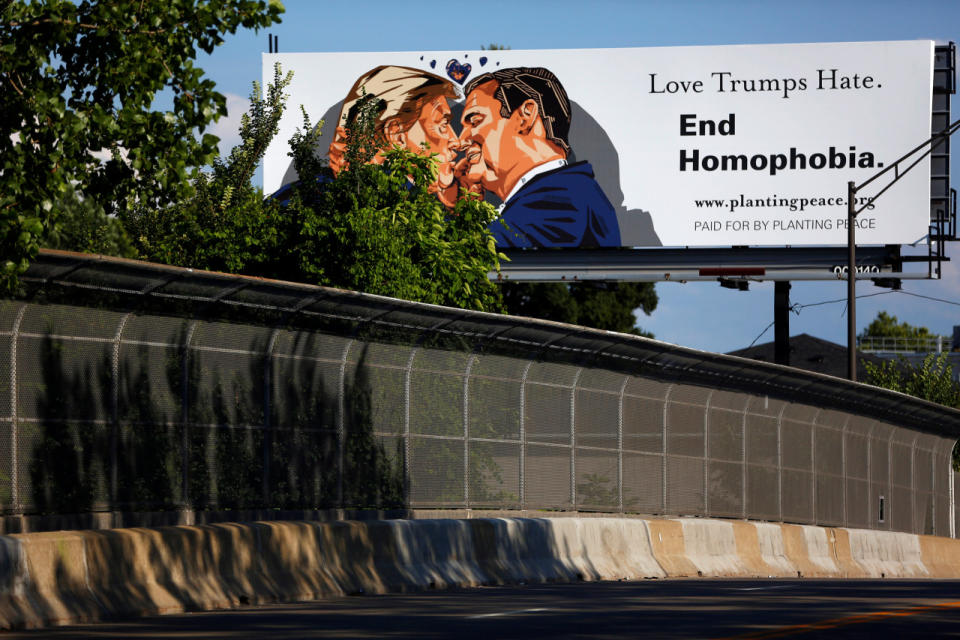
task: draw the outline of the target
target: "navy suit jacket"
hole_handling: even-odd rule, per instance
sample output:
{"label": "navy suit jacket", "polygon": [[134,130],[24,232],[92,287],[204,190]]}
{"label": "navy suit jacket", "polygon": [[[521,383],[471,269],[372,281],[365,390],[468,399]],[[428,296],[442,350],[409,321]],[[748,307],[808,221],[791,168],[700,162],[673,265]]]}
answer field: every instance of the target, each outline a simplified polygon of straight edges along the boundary
{"label": "navy suit jacket", "polygon": [[541,247],[621,247],[619,226],[614,208],[597,183],[591,165],[584,160],[535,176],[507,201],[500,216],[509,228],[495,220],[490,227],[500,248]]}

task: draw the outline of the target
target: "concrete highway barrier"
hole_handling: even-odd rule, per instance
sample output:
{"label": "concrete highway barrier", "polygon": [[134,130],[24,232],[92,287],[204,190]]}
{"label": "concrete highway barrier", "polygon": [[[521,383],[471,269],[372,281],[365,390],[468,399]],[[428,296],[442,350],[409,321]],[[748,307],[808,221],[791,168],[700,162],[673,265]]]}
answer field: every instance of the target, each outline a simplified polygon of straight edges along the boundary
{"label": "concrete highway barrier", "polygon": [[911,534],[773,523],[690,518],[663,519],[562,517],[558,518],[501,518],[319,522],[265,522],[88,531],[68,531],[0,536],[0,628],[33,628],[133,616],[225,608],[270,602],[308,600],[351,594],[408,591],[476,585],[682,577],[960,577],[960,540]]}

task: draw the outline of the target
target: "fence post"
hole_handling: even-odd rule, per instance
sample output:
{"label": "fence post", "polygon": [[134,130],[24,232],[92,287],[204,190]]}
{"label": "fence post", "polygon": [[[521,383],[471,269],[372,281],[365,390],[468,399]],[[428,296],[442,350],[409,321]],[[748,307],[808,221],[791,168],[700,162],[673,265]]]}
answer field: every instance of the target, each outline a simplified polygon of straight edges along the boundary
{"label": "fence post", "polygon": [[184,508],[192,508],[189,485],[190,480],[189,467],[190,463],[189,454],[189,431],[190,427],[189,414],[189,388],[190,346],[198,321],[191,320],[184,338],[181,368],[181,385],[182,407],[181,421],[182,425],[181,450],[182,462],[182,501]]}
{"label": "fence post", "polygon": [[[955,488],[956,472],[953,471],[952,464],[948,464],[947,471],[949,475],[948,489],[949,499],[949,514],[950,518],[949,527],[949,534],[951,538],[956,538],[956,519]],[[947,459],[952,461],[952,456]]]}
{"label": "fence post", "polygon": [[270,485],[273,436],[272,403],[273,365],[273,354],[280,332],[280,328],[273,328],[264,353],[264,369],[263,373],[264,427],[262,450],[262,499],[264,508],[270,508]]}
{"label": "fence post", "polygon": [[873,517],[873,495],[872,491],[873,487],[872,462],[873,436],[874,430],[876,426],[876,421],[872,421],[869,429],[866,433],[867,443],[867,500],[868,504],[867,509],[867,528],[874,529],[876,522]]}
{"label": "fence post", "polygon": [[674,383],[669,383],[664,397],[662,415],[661,444],[662,465],[661,472],[661,486],[662,508],[661,513],[667,513],[667,464],[668,460],[667,455],[667,415],[670,395],[674,387]]}
{"label": "fence post", "polygon": [[898,428],[894,426],[891,430],[887,440],[887,468],[886,491],[888,497],[886,500],[884,517],[886,528],[891,528],[893,509],[896,505],[895,504],[893,486],[893,463],[892,448],[891,444]]}
{"label": "fence post", "polygon": [[847,501],[848,485],[847,462],[847,437],[848,433],[847,428],[850,421],[849,413],[845,419],[844,424],[841,430],[841,468],[842,486],[843,488],[841,497],[842,503],[842,520],[844,528],[849,526],[848,519],[848,506]]}
{"label": "fence post", "polygon": [[346,368],[348,361],[348,354],[356,339],[352,338],[345,345],[340,363],[338,391],[337,447],[337,499],[336,504],[339,509],[345,509],[344,498],[344,476],[345,470],[344,465],[346,418]]}
{"label": "fence post", "polygon": [[11,361],[10,365],[11,377],[11,448],[11,505],[14,513],[19,514],[22,510],[19,482],[18,416],[18,390],[17,351],[20,328],[28,304],[22,303],[18,310],[11,334]]}
{"label": "fence post", "polygon": [[411,446],[410,406],[411,398],[411,382],[413,365],[416,355],[420,348],[418,345],[411,350],[406,367],[404,386],[404,453],[403,468],[404,490],[404,500],[405,504],[408,508],[412,508],[411,497],[411,487],[410,468]]}
{"label": "fence post", "polygon": [[120,426],[119,413],[119,362],[123,329],[134,312],[129,312],[122,317],[115,334],[111,357],[111,399],[110,484],[110,503],[111,511],[115,510],[118,497],[118,442]]}
{"label": "fence post", "polygon": [[520,434],[520,466],[519,470],[520,482],[520,510],[526,510],[526,444],[525,411],[526,383],[528,373],[534,362],[533,360],[528,360],[523,372],[521,379],[520,398],[520,420],[519,424]]}
{"label": "fence post", "polygon": [[811,424],[811,464],[810,468],[811,476],[811,490],[812,520],[813,524],[821,524],[817,509],[817,478],[816,455],[817,429],[817,420],[821,411],[819,408],[814,415]]}
{"label": "fence post", "polygon": [[[785,401],[782,405],[777,417],[777,473],[778,485],[777,489],[778,501],[778,511],[779,521],[783,522],[784,518],[783,513],[783,458],[782,435],[782,417],[788,405]],[[765,396],[765,403],[768,402],[768,396]]]}
{"label": "fence post", "polygon": [[749,399],[745,399],[743,407],[743,414],[741,420],[741,471],[742,475],[741,484],[741,518],[747,519],[747,492],[749,479],[747,461],[747,431],[746,427],[747,419],[747,412],[749,403]]}
{"label": "fence post", "polygon": [[578,508],[577,497],[576,474],[576,400],[578,383],[583,371],[581,366],[577,371],[572,384],[572,389],[570,405],[570,439],[569,439],[571,450],[570,467],[571,477],[570,486],[572,507],[575,512]]}
{"label": "fence post", "polygon": [[938,535],[936,514],[937,516],[937,487],[936,476],[937,456],[936,445],[932,445],[930,451],[930,459],[931,463],[930,467],[931,483],[930,499],[931,509],[931,522],[933,535]]}
{"label": "fence post", "polygon": [[471,370],[477,357],[474,352],[468,360],[465,372],[463,384],[463,453],[464,457],[463,474],[464,507],[470,510],[469,474],[470,472],[469,461],[469,386]]}
{"label": "fence post", "polygon": [[618,512],[624,513],[624,493],[623,482],[624,450],[623,425],[624,419],[624,401],[625,391],[631,376],[625,375],[620,389],[618,407],[617,441],[618,463],[618,476],[617,480],[618,490]]}
{"label": "fence post", "polygon": [[917,503],[916,494],[915,468],[917,451],[916,444],[919,435],[915,435],[911,442],[910,469],[910,486],[912,522],[912,533],[920,533],[918,525]]}
{"label": "fence post", "polygon": [[709,443],[709,414],[712,397],[715,391],[710,389],[705,402],[703,421],[703,432],[704,436],[703,451],[703,499],[703,514],[709,517]]}

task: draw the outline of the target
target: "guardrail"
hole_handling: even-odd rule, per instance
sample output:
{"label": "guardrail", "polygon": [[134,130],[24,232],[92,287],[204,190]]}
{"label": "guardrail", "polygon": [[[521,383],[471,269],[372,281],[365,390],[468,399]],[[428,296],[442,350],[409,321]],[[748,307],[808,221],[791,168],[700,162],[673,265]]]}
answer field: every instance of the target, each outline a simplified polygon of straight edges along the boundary
{"label": "guardrail", "polygon": [[884,336],[882,337],[857,337],[858,349],[865,352],[912,353],[940,353],[951,350],[951,339],[941,336],[919,337],[896,337]]}

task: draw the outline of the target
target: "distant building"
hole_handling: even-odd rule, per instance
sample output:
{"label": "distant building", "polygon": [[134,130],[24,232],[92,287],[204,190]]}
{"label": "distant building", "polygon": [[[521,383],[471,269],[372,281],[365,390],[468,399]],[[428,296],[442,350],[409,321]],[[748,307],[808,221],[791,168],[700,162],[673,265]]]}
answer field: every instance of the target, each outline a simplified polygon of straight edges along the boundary
{"label": "distant building", "polygon": [[[843,378],[847,378],[847,347],[806,334],[800,334],[790,337],[790,366],[805,370]],[[767,362],[775,362],[774,342],[769,342],[730,352],[731,355]],[[879,366],[886,360],[874,354],[859,352],[857,364],[857,379],[863,381],[867,376],[862,362],[866,361]]]}

